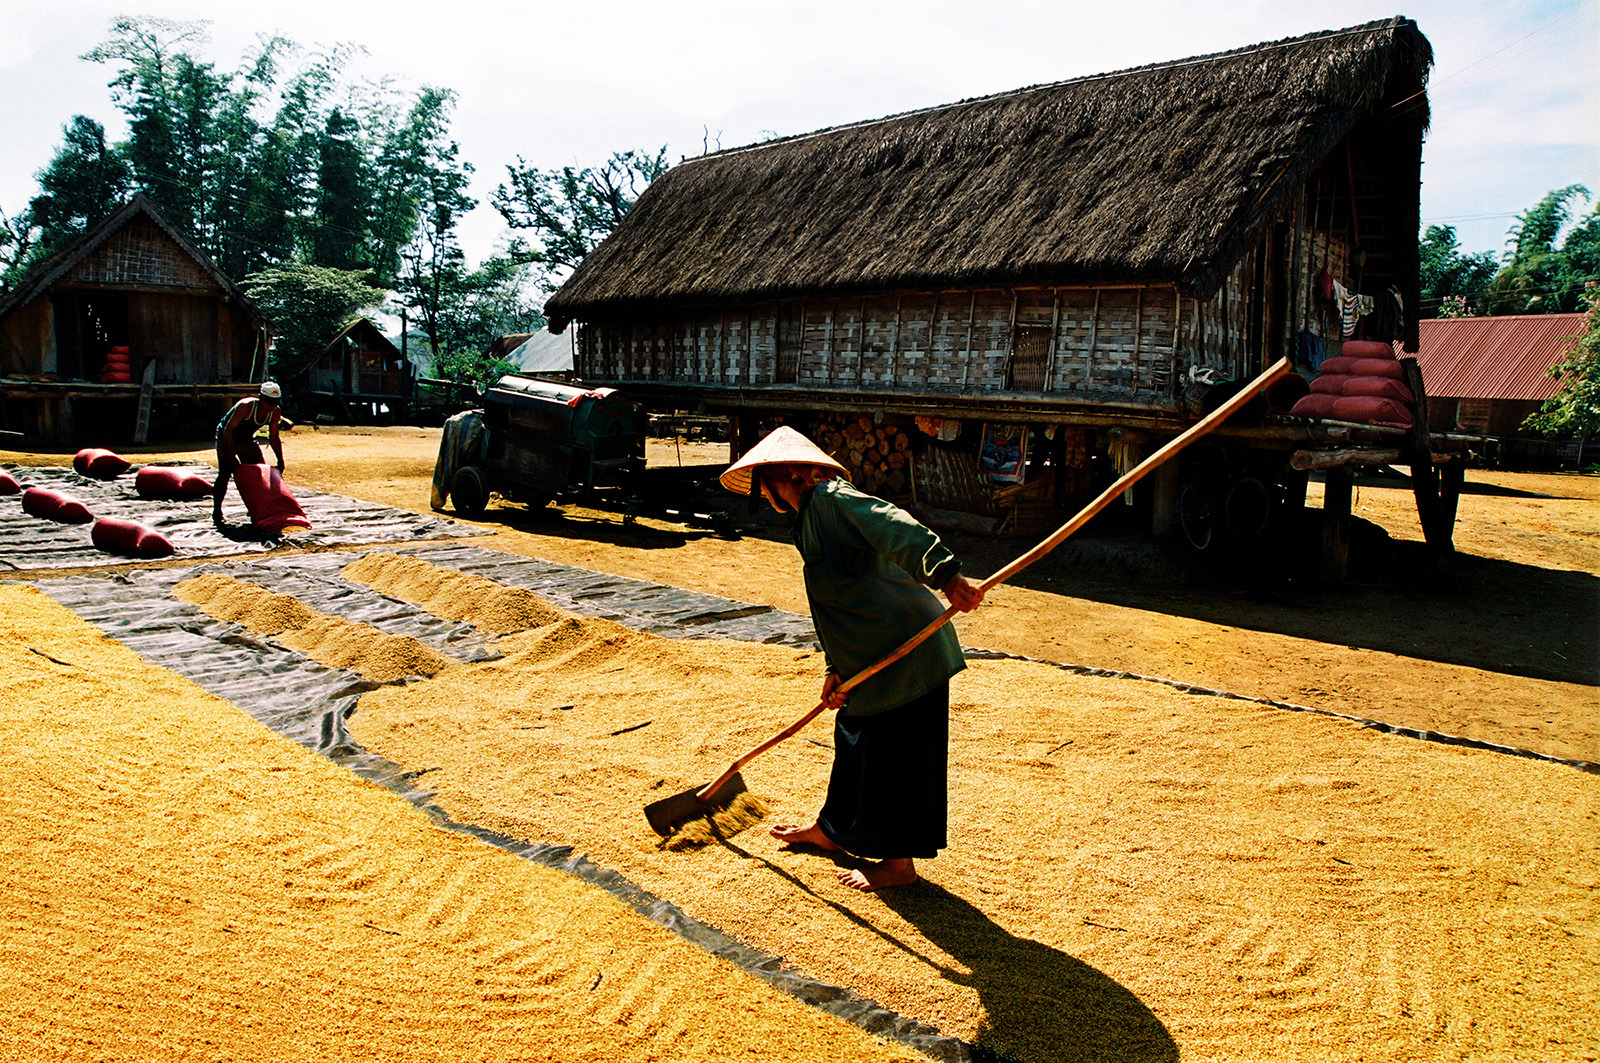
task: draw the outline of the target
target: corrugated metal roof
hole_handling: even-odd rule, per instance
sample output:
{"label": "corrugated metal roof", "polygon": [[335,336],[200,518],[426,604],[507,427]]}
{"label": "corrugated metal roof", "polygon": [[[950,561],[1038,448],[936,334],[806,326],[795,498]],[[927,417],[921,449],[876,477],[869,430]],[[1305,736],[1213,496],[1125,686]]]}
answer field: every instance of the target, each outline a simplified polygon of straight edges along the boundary
{"label": "corrugated metal roof", "polygon": [[1547,369],[1566,357],[1585,328],[1585,313],[1516,315],[1420,320],[1418,361],[1429,396],[1480,399],[1544,400],[1555,394],[1563,381],[1548,376]]}
{"label": "corrugated metal roof", "polygon": [[553,334],[543,329],[532,334],[505,358],[526,373],[547,373],[572,372],[573,367],[572,337]]}

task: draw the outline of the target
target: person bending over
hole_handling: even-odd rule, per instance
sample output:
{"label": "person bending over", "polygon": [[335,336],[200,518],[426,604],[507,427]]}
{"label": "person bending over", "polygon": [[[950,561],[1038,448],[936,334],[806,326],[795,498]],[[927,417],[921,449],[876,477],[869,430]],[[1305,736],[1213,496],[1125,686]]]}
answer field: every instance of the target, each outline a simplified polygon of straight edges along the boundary
{"label": "person bending over", "polygon": [[269,426],[268,442],[276,458],[276,466],[281,474],[285,467],[279,431],[281,396],[280,386],[271,380],[262,384],[257,397],[241,399],[233,405],[218,423],[216,437],[218,472],[213,492],[213,522],[220,528],[223,524],[222,505],[228,481],[239,466],[246,464],[265,464],[265,458],[255,438],[256,431],[263,425]]}
{"label": "person bending over", "polygon": [[935,533],[893,504],[858,490],[843,477],[845,469],[797,430],[781,426],[726,471],[720,482],[735,493],[759,495],[790,520],[804,567],[805,587],[815,628],[827,662],[821,699],[835,709],[835,754],[823,807],[812,824],[778,824],[770,833],[785,843],[848,853],[871,861],[865,868],[840,872],[844,885],[867,892],[917,881],[916,858],[933,858],[946,844],[949,679],[965,667],[957,635],[948,623],[907,655],[841,697],[836,693],[844,681],[892,652],[945,611],[929,588],[939,588],[959,611],[976,609],[985,591],[959,572],[959,562]]}

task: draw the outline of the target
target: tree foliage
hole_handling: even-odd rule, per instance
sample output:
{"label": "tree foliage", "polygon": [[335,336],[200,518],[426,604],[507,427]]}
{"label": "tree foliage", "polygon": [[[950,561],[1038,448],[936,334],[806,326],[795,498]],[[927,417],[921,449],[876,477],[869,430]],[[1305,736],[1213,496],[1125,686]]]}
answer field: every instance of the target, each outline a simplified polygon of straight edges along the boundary
{"label": "tree foliage", "polygon": [[1572,201],[1588,199],[1589,193],[1583,185],[1571,185],[1549,192],[1538,204],[1521,214],[1509,234],[1507,260],[1488,286],[1483,298],[1486,311],[1493,314],[1513,314],[1574,311],[1582,308],[1585,283],[1600,277],[1600,208],[1591,212],[1568,233],[1558,248],[1556,240],[1572,219]]}
{"label": "tree foliage", "polygon": [[1420,245],[1420,316],[1470,316],[1497,269],[1496,256],[1491,252],[1462,254],[1454,226],[1432,225],[1426,231]]}
{"label": "tree foliage", "polygon": [[273,373],[293,373],[318,354],[354,316],[381,303],[385,293],[369,284],[366,271],[348,271],[305,263],[293,262],[265,269],[245,279],[245,292],[277,326],[278,333],[268,366]]}
{"label": "tree foliage", "polygon": [[507,182],[497,187],[490,200],[512,228],[527,231],[531,240],[526,257],[538,272],[538,281],[549,292],[613,230],[651,182],[668,170],[665,145],[654,154],[632,150],[613,154],[603,165],[592,167],[542,170],[529,166],[522,157],[507,166]]}
{"label": "tree foliage", "polygon": [[1552,435],[1591,437],[1600,436],[1600,282],[1589,281],[1582,294],[1587,308],[1585,328],[1567,358],[1549,369],[1552,378],[1571,374],[1559,391],[1524,422],[1526,428]]}

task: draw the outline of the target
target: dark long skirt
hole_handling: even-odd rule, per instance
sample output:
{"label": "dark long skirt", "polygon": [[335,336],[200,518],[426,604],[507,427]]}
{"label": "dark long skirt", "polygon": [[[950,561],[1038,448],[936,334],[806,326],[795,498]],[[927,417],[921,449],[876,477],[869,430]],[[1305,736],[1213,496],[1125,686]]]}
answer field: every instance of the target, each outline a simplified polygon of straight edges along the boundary
{"label": "dark long skirt", "polygon": [[946,845],[948,714],[948,682],[926,695],[890,711],[866,716],[837,715],[835,729],[835,755],[825,803],[817,819],[822,832],[850,854],[873,859],[932,858]]}

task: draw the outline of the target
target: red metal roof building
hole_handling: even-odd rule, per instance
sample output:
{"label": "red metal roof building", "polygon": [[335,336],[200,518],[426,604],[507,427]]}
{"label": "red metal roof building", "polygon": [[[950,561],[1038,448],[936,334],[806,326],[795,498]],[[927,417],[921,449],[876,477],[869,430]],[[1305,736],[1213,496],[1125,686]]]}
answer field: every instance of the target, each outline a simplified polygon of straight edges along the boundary
{"label": "red metal roof building", "polygon": [[1565,358],[1585,328],[1585,313],[1561,313],[1420,320],[1418,361],[1429,397],[1430,428],[1436,431],[1464,430],[1505,438],[1534,436],[1520,427],[1522,421],[1560,388],[1562,381],[1548,375],[1548,368]]}

